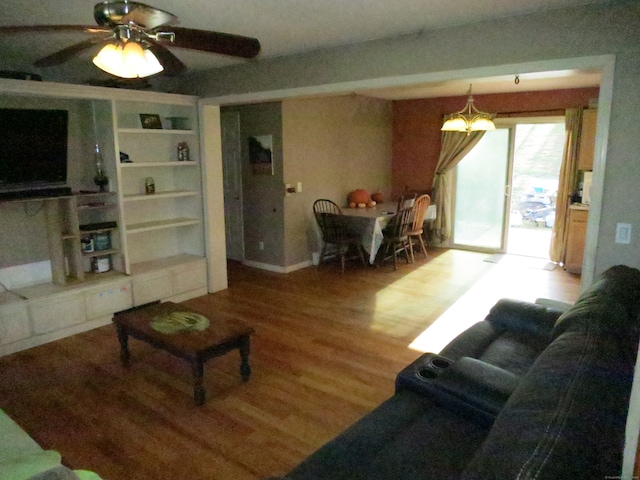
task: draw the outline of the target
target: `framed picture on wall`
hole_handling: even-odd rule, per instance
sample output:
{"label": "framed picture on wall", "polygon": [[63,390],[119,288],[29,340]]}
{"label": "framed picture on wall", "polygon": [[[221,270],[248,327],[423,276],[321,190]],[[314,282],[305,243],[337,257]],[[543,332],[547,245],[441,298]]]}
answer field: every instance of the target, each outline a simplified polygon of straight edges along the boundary
{"label": "framed picture on wall", "polygon": [[145,114],[141,113],[140,115],[141,125],[143,129],[162,129],[162,124],[160,116],[157,114]]}
{"label": "framed picture on wall", "polygon": [[253,175],[274,175],[272,152],[272,135],[261,135],[261,136],[248,137],[249,149],[249,160]]}

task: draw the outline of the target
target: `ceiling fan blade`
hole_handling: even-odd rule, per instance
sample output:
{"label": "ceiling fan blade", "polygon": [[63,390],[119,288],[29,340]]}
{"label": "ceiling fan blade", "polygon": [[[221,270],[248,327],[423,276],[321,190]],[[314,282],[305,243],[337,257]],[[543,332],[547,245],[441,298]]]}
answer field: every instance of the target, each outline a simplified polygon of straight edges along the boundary
{"label": "ceiling fan blade", "polygon": [[168,43],[161,38],[157,39],[165,45],[172,45],[181,48],[189,49],[250,59],[256,57],[260,51],[261,46],[258,40],[254,38],[231,34],[178,27],[168,26],[164,26],[156,29],[157,33],[175,33],[175,39],[173,43]]}
{"label": "ceiling fan blade", "polygon": [[169,76],[179,75],[187,70],[187,66],[166,48],[155,41],[151,39],[147,39],[149,45],[149,49],[157,58],[164,69],[164,73]]}
{"label": "ceiling fan blade", "polygon": [[93,38],[84,41],[58,51],[50,55],[40,59],[33,63],[38,67],[45,67],[59,65],[69,60],[77,54],[95,45],[106,41],[113,37],[108,36],[107,37]]}
{"label": "ceiling fan blade", "polygon": [[80,25],[21,25],[19,26],[0,26],[0,34],[7,33],[31,33],[57,31],[73,31],[89,33],[110,33],[112,30],[94,26]]}
{"label": "ceiling fan blade", "polygon": [[108,26],[125,25],[132,22],[141,27],[147,29],[155,28],[161,25],[178,23],[178,18],[170,13],[142,3],[133,1],[106,1],[101,3],[96,4],[94,8],[94,18],[98,25]]}

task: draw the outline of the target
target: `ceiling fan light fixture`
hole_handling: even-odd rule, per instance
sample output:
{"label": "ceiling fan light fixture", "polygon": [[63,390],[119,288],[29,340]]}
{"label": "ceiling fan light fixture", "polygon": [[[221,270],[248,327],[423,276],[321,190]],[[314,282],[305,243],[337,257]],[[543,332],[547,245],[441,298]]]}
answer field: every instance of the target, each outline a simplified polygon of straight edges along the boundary
{"label": "ceiling fan light fixture", "polygon": [[471,84],[468,93],[469,97],[465,108],[458,112],[449,115],[441,128],[442,131],[455,131],[467,133],[467,135],[474,131],[482,131],[495,130],[495,125],[492,119],[493,115],[478,110],[474,104],[474,99],[471,93],[472,88]]}
{"label": "ceiling fan light fixture", "polygon": [[110,43],[104,46],[98,54],[94,57],[93,62],[97,67],[110,74],[123,78],[144,78],[159,73],[164,69],[154,54],[149,50],[143,48],[141,44],[135,41],[125,41],[123,46],[123,42]]}

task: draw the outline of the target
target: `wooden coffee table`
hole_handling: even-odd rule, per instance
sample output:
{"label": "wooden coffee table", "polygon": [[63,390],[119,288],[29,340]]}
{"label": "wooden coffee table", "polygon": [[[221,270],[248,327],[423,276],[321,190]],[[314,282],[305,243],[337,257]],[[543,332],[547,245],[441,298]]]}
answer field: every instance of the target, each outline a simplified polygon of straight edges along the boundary
{"label": "wooden coffee table", "polygon": [[[214,313],[190,308],[170,302],[166,302],[134,310],[116,314],[113,319],[116,326],[121,349],[120,358],[125,367],[130,367],[130,353],[128,347],[128,337],[130,336],[148,343],[156,348],[163,350],[188,361],[191,365],[193,375],[195,404],[202,405],[205,399],[205,391],[203,383],[204,365],[207,360],[238,348],[241,358],[240,371],[243,381],[248,381],[251,371],[249,363],[250,337],[254,329],[238,321],[217,320]],[[208,318],[210,325],[201,331],[189,331],[174,333],[163,333],[153,328],[150,322],[160,316],[172,312],[190,312],[202,315]]]}

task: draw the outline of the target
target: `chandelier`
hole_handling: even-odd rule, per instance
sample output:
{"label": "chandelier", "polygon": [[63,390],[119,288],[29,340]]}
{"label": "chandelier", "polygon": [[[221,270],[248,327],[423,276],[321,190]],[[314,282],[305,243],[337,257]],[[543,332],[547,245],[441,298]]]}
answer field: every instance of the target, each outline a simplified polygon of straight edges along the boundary
{"label": "chandelier", "polygon": [[468,135],[474,131],[480,131],[495,130],[495,125],[491,117],[494,115],[479,111],[475,106],[473,96],[471,95],[472,87],[471,84],[468,93],[469,97],[466,106],[461,111],[448,115],[441,129],[443,131],[451,131],[464,132]]}

